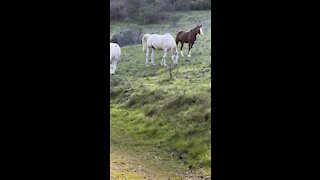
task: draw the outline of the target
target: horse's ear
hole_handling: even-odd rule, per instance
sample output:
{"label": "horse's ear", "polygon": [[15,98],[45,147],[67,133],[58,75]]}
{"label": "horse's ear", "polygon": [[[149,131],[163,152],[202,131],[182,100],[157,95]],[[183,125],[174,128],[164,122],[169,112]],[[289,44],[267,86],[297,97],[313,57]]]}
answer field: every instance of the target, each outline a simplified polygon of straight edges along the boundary
{"label": "horse's ear", "polygon": [[202,27],[202,23],[201,25],[198,27]]}

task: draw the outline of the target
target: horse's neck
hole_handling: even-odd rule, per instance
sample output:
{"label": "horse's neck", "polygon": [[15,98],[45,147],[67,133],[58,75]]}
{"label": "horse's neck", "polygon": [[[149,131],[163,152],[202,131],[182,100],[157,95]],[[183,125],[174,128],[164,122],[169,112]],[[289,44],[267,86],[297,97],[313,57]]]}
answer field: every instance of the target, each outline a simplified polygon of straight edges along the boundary
{"label": "horse's neck", "polygon": [[189,39],[191,37],[195,39],[193,40],[196,40],[197,32],[193,29],[189,31]]}
{"label": "horse's neck", "polygon": [[191,31],[190,29],[190,33],[194,36],[195,36],[199,33],[197,33],[196,29],[192,29]]}

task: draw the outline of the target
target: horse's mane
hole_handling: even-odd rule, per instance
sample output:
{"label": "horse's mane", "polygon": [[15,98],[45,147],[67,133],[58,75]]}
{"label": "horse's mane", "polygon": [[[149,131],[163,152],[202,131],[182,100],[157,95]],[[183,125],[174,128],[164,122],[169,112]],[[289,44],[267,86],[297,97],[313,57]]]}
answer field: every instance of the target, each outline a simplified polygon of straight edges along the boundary
{"label": "horse's mane", "polygon": [[198,27],[198,26],[190,30],[190,33],[192,30],[192,32],[196,30]]}

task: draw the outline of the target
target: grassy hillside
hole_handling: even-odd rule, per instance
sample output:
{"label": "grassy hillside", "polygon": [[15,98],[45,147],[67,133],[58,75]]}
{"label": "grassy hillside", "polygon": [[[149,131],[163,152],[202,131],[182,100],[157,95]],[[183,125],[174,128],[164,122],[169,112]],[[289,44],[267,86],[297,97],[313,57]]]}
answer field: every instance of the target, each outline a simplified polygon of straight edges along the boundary
{"label": "grassy hillside", "polygon": [[[192,174],[196,176],[211,176],[211,61],[211,11],[194,11],[192,12],[180,12],[172,15],[180,19],[175,23],[167,23],[142,26],[146,33],[162,33],[169,32],[175,37],[179,30],[194,28],[198,24],[203,24],[204,36],[199,36],[192,50],[192,57],[187,57],[187,43],[184,47],[184,57],[179,56],[178,68],[172,70],[172,78],[170,80],[169,67],[159,66],[164,51],[155,50],[155,66],[145,66],[145,52],[142,52],[142,45],[138,45],[122,47],[122,56],[115,75],[110,77],[110,94],[111,100],[110,121],[111,135],[110,139],[112,151],[123,151],[128,153],[137,152],[134,156],[155,169],[154,171],[163,172],[159,177],[181,177],[181,174]],[[111,22],[111,36],[120,30],[130,26],[130,24]],[[171,51],[168,52],[167,65],[172,64]],[[114,177],[121,177],[115,172],[111,171]]]}

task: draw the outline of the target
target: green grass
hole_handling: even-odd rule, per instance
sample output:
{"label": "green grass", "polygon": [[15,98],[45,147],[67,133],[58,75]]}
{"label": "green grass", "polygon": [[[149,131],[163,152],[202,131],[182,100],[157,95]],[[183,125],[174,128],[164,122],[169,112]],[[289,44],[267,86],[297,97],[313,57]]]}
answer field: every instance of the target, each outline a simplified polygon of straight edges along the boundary
{"label": "green grass", "polygon": [[[187,58],[187,47],[185,43],[184,50],[185,57],[181,57],[179,52],[179,68],[172,71],[173,79],[170,79],[169,71],[169,67],[160,66],[162,51],[156,50],[155,55],[155,66],[145,66],[145,52],[142,52],[142,45],[138,45],[122,47],[122,55],[115,75],[110,77],[110,94],[111,100],[110,104],[111,108],[110,113],[111,143],[117,143],[129,137],[133,140],[126,142],[128,146],[137,147],[142,147],[146,150],[157,147],[161,156],[165,157],[170,156],[174,159],[174,164],[179,164],[186,168],[203,175],[211,175],[211,25],[205,25],[203,29],[206,36],[198,37],[196,42],[192,50],[192,58]],[[143,26],[144,31],[152,30],[159,28],[159,32],[171,29],[171,34],[175,37],[176,33],[182,28],[192,28],[199,18],[201,22],[210,21],[211,15],[211,11],[197,11],[195,12],[179,12],[173,15],[181,17],[176,27],[171,27],[171,24],[158,24]],[[111,32],[110,37],[120,29],[130,26],[130,24],[111,22]],[[167,58],[167,65],[172,63],[171,58]],[[167,57],[171,57],[170,50]]]}

